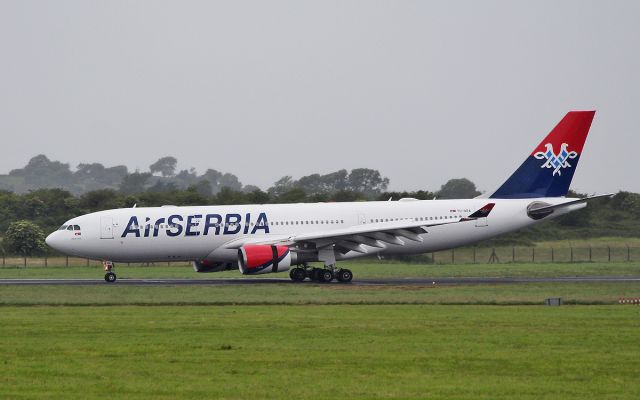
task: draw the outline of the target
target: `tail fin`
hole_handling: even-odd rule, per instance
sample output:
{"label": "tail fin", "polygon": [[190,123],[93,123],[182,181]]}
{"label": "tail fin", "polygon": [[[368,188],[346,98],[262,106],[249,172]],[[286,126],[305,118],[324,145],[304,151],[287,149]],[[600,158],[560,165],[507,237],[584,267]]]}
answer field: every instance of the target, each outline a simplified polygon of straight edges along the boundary
{"label": "tail fin", "polygon": [[595,111],[570,111],[534,150],[524,162],[498,190],[489,197],[491,198],[518,198],[557,197],[566,196],[595,113]]}

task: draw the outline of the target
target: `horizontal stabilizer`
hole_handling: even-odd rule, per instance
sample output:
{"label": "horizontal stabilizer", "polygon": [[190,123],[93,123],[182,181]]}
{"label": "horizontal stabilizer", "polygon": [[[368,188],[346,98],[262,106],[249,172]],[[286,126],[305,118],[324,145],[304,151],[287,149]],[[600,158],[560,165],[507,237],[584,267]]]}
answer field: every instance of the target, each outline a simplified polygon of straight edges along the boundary
{"label": "horizontal stabilizer", "polygon": [[535,202],[530,205],[527,210],[527,214],[533,219],[540,219],[545,217],[553,213],[554,211],[574,205],[584,203],[593,200],[603,198],[610,198],[615,194],[605,194],[603,195],[598,195],[585,198],[581,199],[574,200],[559,204],[552,205],[550,204],[539,202]]}

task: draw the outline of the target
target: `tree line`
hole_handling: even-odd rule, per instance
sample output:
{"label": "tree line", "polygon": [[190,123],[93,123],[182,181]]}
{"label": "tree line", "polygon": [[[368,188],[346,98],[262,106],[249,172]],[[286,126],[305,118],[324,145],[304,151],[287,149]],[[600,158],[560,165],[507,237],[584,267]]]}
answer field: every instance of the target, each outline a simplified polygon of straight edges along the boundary
{"label": "tree line", "polygon": [[[464,178],[450,180],[434,191],[426,190],[395,192],[388,191],[389,180],[376,170],[364,168],[337,171],[322,175],[314,174],[295,179],[290,176],[283,177],[266,190],[250,185],[242,185],[234,175],[209,170],[200,176],[193,171],[176,171],[177,160],[172,157],[163,157],[151,165],[148,172],[129,173],[124,166],[106,168],[97,164],[70,172],[68,165],[49,160],[44,156],[36,156],[19,172],[12,171],[8,177],[31,176],[28,181],[55,186],[61,182],[74,182],[68,179],[69,175],[91,177],[90,181],[100,187],[93,190],[74,192],[67,186],[32,189],[23,193],[11,190],[0,190],[0,251],[10,254],[29,254],[47,251],[41,239],[65,221],[76,216],[105,209],[168,205],[213,205],[359,201],[372,200],[396,200],[409,197],[423,200],[427,199],[472,198],[480,194],[474,183]],[[640,236],[640,194],[619,191],[612,199],[597,200],[584,209],[534,227],[486,242],[490,245],[531,245],[542,237],[548,240],[608,236]],[[34,235],[40,238],[40,243],[25,246],[25,242],[33,239]],[[51,180],[35,178],[38,171]],[[571,196],[584,197],[584,194],[570,193]],[[118,184],[115,176],[122,177]]]}
{"label": "tree line", "polygon": [[[126,166],[122,165],[107,167],[99,163],[80,163],[73,171],[69,164],[51,160],[43,154],[31,158],[25,167],[12,170],[6,175],[0,175],[0,190],[23,194],[47,188],[58,188],[63,189],[77,196],[96,190],[110,189],[126,195],[138,194],[146,192],[161,193],[172,193],[193,188],[199,193],[208,197],[215,196],[224,189],[236,192],[250,193],[261,189],[253,185],[244,185],[235,174],[209,169],[199,175],[194,168],[178,170],[178,160],[172,156],[162,157],[150,165],[147,171],[138,171],[130,172]],[[359,168],[349,171],[343,169],[324,175],[314,174],[295,180],[290,176],[283,177],[267,190],[270,194],[278,196],[295,188],[300,189],[309,194],[328,194],[333,192],[348,191],[362,193],[368,197],[374,196],[388,187],[389,180],[381,175],[379,171],[366,168]]]}

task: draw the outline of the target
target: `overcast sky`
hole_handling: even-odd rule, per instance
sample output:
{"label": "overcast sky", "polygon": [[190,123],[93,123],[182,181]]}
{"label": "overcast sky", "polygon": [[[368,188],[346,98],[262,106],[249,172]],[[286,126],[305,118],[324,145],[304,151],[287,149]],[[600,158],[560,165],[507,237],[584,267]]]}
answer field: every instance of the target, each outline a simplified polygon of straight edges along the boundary
{"label": "overcast sky", "polygon": [[81,162],[100,162],[108,166],[120,164],[144,170],[161,156],[175,155],[181,168],[195,167],[200,174],[209,168],[236,174],[244,184],[254,184],[266,188],[283,175],[299,176],[362,167],[378,169],[391,180],[391,189],[437,189],[449,178],[468,177],[482,190],[496,189],[569,109],[597,109],[596,117],[571,187],[582,192],[640,191],[638,116],[640,112],[640,2],[634,1],[335,1],[16,1],[0,0],[0,174],[24,166],[31,157],[40,153],[75,166]]}

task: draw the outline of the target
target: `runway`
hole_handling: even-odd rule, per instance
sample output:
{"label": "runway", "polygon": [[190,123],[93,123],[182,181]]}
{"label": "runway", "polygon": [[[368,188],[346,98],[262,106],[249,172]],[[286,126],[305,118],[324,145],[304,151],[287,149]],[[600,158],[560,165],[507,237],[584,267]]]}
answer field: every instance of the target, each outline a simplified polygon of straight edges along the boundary
{"label": "runway", "polygon": [[102,279],[0,279],[0,286],[19,285],[108,285],[118,286],[120,285],[147,286],[205,285],[215,286],[238,285],[276,284],[285,285],[336,285],[377,286],[400,286],[475,285],[529,284],[534,283],[595,283],[640,282],[640,276],[590,276],[586,277],[474,277],[430,278],[426,277],[416,278],[393,278],[355,279],[349,283],[334,282],[330,283],[320,283],[308,281],[302,282],[293,282],[289,279],[275,278],[245,278],[223,279],[144,279],[120,278],[114,283],[107,283]]}

